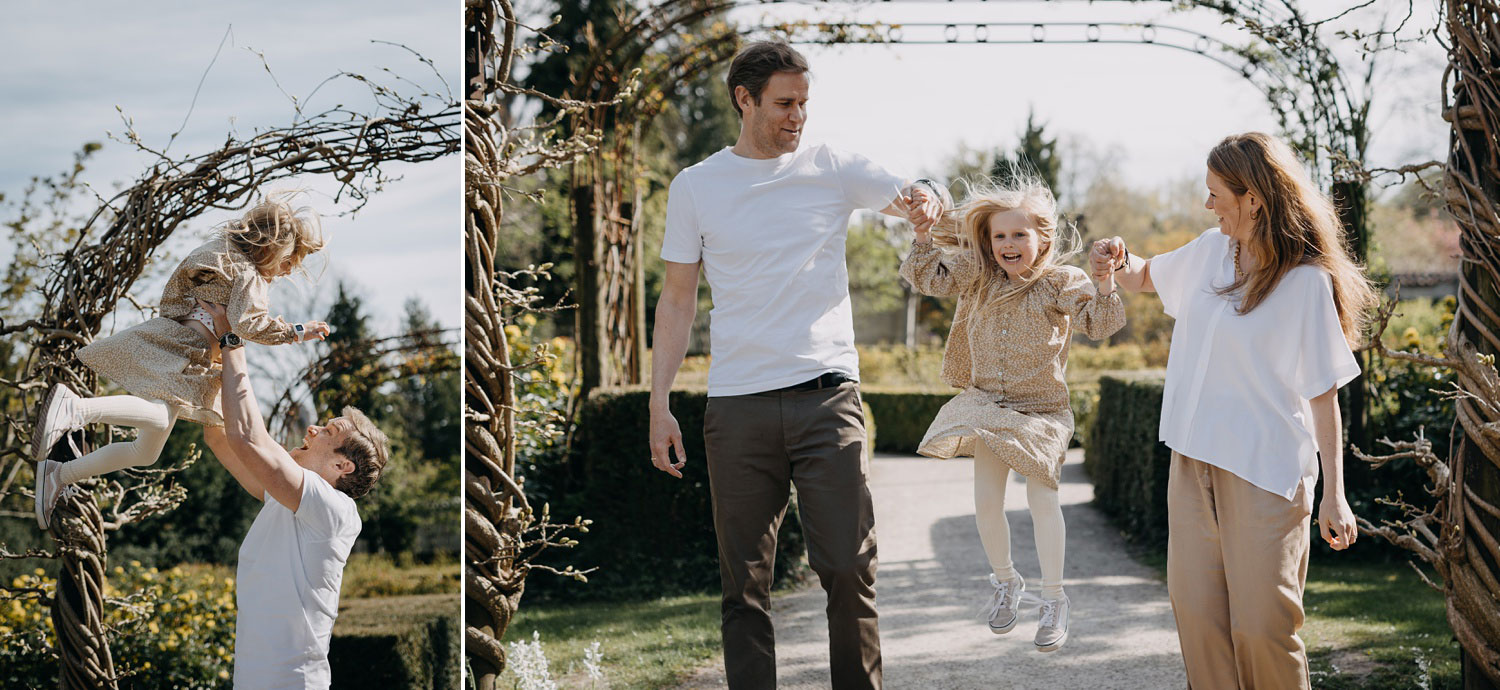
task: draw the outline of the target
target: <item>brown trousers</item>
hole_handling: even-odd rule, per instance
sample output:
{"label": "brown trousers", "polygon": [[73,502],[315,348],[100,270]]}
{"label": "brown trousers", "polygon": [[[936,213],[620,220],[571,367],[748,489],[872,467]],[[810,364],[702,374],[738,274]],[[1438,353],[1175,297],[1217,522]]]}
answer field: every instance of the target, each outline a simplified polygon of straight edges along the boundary
{"label": "brown trousers", "polygon": [[722,633],[728,687],[738,690],[776,688],[774,632],[768,609],[778,529],[789,501],[790,486],[795,483],[810,564],[827,594],[832,687],[838,689],[879,689],[883,680],[874,587],[876,556],[873,510],[865,463],[865,431],[857,384],[846,383],[834,388],[805,391],[783,391],[710,398],[705,419],[705,442],[722,581]]}
{"label": "brown trousers", "polygon": [[1308,689],[1310,685],[1305,646],[1297,634],[1304,620],[1302,603],[1309,553],[1311,498],[1300,489],[1293,502],[1255,486],[1231,472],[1173,452],[1168,489],[1169,528],[1168,587],[1179,634],[1189,687],[1200,690],[1243,689]]}

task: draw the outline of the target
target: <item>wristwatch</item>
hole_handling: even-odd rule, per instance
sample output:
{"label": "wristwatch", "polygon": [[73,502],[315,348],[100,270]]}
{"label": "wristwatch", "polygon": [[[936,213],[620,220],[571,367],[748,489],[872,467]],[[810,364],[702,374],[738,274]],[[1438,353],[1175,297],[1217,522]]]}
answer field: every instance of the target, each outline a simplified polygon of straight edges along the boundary
{"label": "wristwatch", "polygon": [[295,342],[302,343],[306,336],[305,330],[305,324],[294,324],[293,327]]}
{"label": "wristwatch", "polygon": [[232,350],[240,347],[244,344],[242,338],[233,332],[227,332],[218,340],[222,350]]}

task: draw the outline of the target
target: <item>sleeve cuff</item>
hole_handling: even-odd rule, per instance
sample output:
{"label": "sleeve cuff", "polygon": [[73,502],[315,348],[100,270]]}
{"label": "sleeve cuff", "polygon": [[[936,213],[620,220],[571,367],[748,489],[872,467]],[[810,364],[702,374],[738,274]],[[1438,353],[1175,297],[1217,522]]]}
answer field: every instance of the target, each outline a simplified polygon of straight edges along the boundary
{"label": "sleeve cuff", "polygon": [[695,264],[701,260],[701,254],[696,255],[686,252],[682,252],[671,250],[664,248],[660,253],[660,258],[666,261],[677,263]]}
{"label": "sleeve cuff", "polygon": [[1337,367],[1328,375],[1320,378],[1306,386],[1300,393],[1303,398],[1309,400],[1325,393],[1329,390],[1341,388],[1357,377],[1361,372],[1358,362],[1353,359]]}

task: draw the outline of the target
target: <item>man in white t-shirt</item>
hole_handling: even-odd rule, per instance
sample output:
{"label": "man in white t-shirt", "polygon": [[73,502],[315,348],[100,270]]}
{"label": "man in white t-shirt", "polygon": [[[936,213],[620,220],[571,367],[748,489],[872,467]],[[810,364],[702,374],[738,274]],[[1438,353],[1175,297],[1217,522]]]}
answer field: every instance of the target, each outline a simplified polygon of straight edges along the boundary
{"label": "man in white t-shirt", "polygon": [[803,57],[784,43],[761,42],[748,45],[731,62],[727,82],[742,124],[737,142],[678,174],[670,186],[662,257],[667,264],[656,312],[650,413],[652,462],[659,469],[679,479],[684,462],[680,428],[668,408],[668,393],[685,354],[696,307],[699,266],[712,287],[711,356],[705,442],[723,589],[722,626],[726,674],[730,688],[773,688],[776,684],[774,636],[768,606],[777,531],[795,483],[810,562],[828,596],[831,678],[833,688],[880,688],[882,672],[874,588],[876,553],[873,513],[863,459],[865,439],[845,256],[848,221],[855,210],[869,209],[931,223],[941,211],[934,184],[927,194],[911,192],[911,184],[863,157],[821,145],[798,148],[809,101],[808,65]]}
{"label": "man in white t-shirt", "polygon": [[222,430],[205,428],[205,438],[220,462],[251,495],[264,502],[240,549],[236,573],[237,605],[234,681],[236,690],[329,688],[331,681],[328,653],[339,597],[343,568],[362,525],[354,500],[368,493],[381,476],[389,456],[388,438],[357,408],[345,407],[341,416],[308,428],[302,446],[288,451],[272,439],[262,419],[250,381],[240,340],[229,332],[222,306],[203,304],[215,317],[222,363],[222,397],[225,426]]}

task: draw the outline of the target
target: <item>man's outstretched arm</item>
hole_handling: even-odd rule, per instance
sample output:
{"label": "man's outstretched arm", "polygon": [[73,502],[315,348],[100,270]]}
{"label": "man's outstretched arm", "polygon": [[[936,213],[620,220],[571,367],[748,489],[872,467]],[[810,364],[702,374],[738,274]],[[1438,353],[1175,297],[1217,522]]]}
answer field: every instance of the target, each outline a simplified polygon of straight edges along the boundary
{"label": "man's outstretched arm", "polygon": [[230,447],[226,432],[222,427],[204,426],[203,433],[205,442],[223,467],[230,473],[243,488],[258,501],[264,501],[265,489]]}
{"label": "man's outstretched arm", "polygon": [[241,462],[247,473],[279,503],[295,513],[299,509],[302,492],[303,471],[282,447],[272,439],[264,424],[251,384],[243,348],[234,348],[222,352],[222,403],[225,421],[225,432],[231,454]]}

